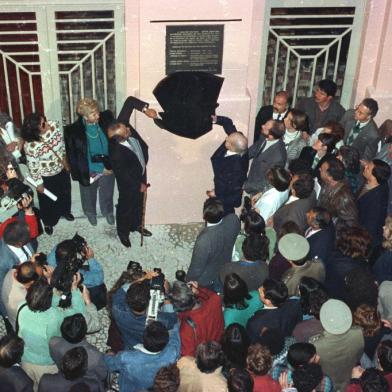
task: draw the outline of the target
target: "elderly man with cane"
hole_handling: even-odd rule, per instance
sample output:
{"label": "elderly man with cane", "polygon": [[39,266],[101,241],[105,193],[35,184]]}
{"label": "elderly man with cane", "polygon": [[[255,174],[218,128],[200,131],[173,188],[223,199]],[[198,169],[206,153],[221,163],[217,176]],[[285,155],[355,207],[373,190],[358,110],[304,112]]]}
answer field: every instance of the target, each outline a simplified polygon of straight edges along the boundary
{"label": "elderly man with cane", "polygon": [[131,247],[131,243],[129,237],[130,232],[135,231],[140,232],[142,236],[152,236],[151,232],[144,228],[144,221],[143,217],[144,211],[145,194],[148,184],[147,185],[146,167],[148,160],[148,146],[137,132],[129,123],[130,117],[134,109],[141,111],[147,116],[151,118],[157,118],[156,110],[148,108],[149,104],[134,97],[128,97],[125,102],[116,122],[108,128],[108,136],[110,140],[109,147],[109,159],[118,185],[119,197],[116,211],[117,233],[122,244],[126,247]]}

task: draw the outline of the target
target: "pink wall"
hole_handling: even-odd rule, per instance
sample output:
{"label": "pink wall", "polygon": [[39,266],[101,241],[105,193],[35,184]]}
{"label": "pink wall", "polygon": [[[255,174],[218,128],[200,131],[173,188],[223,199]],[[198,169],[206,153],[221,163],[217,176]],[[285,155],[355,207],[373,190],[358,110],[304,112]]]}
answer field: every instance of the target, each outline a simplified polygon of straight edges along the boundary
{"label": "pink wall", "polygon": [[[223,19],[242,19],[238,22],[211,22],[225,24],[224,37],[223,74],[225,80],[220,97],[220,106],[216,112],[231,117],[239,130],[248,133],[248,128],[252,130],[257,109],[261,46],[263,30],[265,1],[261,0],[213,0],[183,1],[125,0],[125,11],[127,74],[127,93],[148,101],[152,107],[160,109],[152,93],[153,88],[165,75],[165,30],[167,24],[182,24],[178,22],[150,23],[153,21]],[[225,138],[224,132],[216,126],[210,133],[195,141],[180,138],[158,128],[153,122],[139,113],[134,120],[137,128],[150,146],[150,161],[148,167],[148,175],[150,186],[146,223],[182,223],[200,221],[202,204],[205,198],[205,191],[212,188],[212,172],[210,164],[210,156]],[[380,125],[387,116],[391,117],[392,103],[392,50],[392,17],[390,0],[369,0],[364,25],[363,39],[354,92],[353,105],[366,95],[375,97],[380,103],[380,112],[376,119]]]}

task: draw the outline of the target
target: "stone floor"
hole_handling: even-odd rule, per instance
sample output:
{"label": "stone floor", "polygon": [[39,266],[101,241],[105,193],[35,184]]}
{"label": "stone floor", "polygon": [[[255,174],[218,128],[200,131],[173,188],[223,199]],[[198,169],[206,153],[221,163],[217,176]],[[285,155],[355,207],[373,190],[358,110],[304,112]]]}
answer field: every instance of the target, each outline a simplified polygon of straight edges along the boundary
{"label": "stone floor", "polygon": [[[109,226],[104,218],[99,218],[97,227],[91,226],[85,218],[81,217],[70,223],[62,219],[56,227],[52,236],[42,235],[39,239],[39,251],[47,253],[58,243],[73,236],[77,232],[85,238],[93,249],[97,260],[101,262],[105,275],[105,283],[109,289],[125,269],[130,259],[141,263],[144,269],[161,268],[169,281],[173,280],[177,269],[186,269],[189,264],[195,238],[202,227],[202,223],[196,223],[184,225],[163,225],[145,226],[152,232],[154,236],[145,238],[143,247],[140,246],[140,234],[131,233],[132,248],[126,248],[117,240],[115,226]],[[102,328],[99,332],[89,336],[88,340],[101,350],[106,351],[106,340],[109,319],[106,310],[100,310],[100,314],[102,322]],[[0,335],[5,333],[4,325],[0,321]]]}

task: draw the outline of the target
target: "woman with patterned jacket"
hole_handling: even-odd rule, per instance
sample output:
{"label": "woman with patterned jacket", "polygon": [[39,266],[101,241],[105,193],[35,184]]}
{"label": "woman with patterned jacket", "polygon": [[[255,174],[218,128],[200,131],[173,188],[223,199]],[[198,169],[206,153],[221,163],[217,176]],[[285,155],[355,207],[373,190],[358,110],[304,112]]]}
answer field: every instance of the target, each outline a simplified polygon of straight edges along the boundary
{"label": "woman with patterned jacket", "polygon": [[[37,190],[40,209],[40,216],[44,224],[45,232],[50,235],[53,233],[53,228],[58,222],[61,216],[70,221],[74,220],[71,210],[71,187],[70,176],[66,169],[65,149],[62,131],[56,123],[47,121],[44,115],[39,113],[33,113],[25,118],[22,128],[22,137],[24,141],[24,148],[31,177],[37,184]],[[55,202],[42,193],[47,189],[58,197]]]}

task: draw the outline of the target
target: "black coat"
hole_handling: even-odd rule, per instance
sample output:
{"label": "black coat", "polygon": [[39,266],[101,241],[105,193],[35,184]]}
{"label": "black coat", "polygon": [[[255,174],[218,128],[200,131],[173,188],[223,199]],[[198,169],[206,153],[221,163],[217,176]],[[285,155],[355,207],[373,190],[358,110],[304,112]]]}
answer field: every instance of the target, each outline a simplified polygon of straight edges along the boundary
{"label": "black coat", "polygon": [[22,368],[18,366],[13,366],[9,368],[0,367],[0,390],[3,392],[33,392],[33,381],[30,379]]}
{"label": "black coat", "polygon": [[[214,180],[215,194],[223,203],[228,210],[241,205],[242,197],[242,188],[247,176],[249,161],[247,153],[240,155],[238,154],[226,156],[227,150],[223,142],[218,149],[214,153],[211,158],[214,175]],[[227,135],[237,131],[231,119],[218,115],[216,124],[222,125]]]}
{"label": "black coat", "polygon": [[[85,186],[90,186],[90,175],[87,155],[88,153],[88,144],[85,127],[82,116],[80,116],[77,121],[72,124],[65,127],[64,132],[65,144],[68,161],[70,165],[72,179]],[[99,125],[106,135],[108,127],[114,123],[115,119],[112,112],[108,110],[100,113]]]}
{"label": "black coat", "polygon": [[335,230],[334,226],[331,222],[327,228],[321,230],[307,238],[310,246],[310,250],[309,257],[312,259],[316,257],[320,259],[325,263],[328,259],[331,252],[334,248],[335,240]]}
{"label": "black coat", "polygon": [[320,179],[320,168],[323,163],[329,158],[331,157],[331,153],[327,153],[323,158],[321,158],[315,168],[313,170],[312,167],[313,161],[316,154],[316,150],[309,146],[305,146],[302,150],[299,157],[302,161],[306,162],[308,166],[312,171],[313,178],[314,177],[318,177],[316,178]]}

